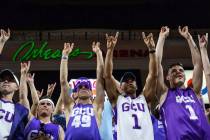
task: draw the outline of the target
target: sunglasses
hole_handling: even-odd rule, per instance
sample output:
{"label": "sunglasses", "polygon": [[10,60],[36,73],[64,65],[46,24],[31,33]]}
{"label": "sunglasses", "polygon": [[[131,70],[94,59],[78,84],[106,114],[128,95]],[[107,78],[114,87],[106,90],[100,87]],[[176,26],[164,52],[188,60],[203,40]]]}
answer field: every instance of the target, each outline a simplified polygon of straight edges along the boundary
{"label": "sunglasses", "polygon": [[78,92],[78,90],[82,89],[83,87],[87,89],[92,90],[91,84],[90,81],[79,81],[75,86],[75,91]]}

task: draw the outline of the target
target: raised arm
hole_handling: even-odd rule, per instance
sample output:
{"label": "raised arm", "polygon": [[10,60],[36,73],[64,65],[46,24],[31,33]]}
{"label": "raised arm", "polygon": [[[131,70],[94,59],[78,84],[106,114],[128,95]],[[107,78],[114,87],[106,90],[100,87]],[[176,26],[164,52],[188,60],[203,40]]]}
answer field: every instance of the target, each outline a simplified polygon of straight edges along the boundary
{"label": "raised arm", "polygon": [[21,73],[20,82],[19,93],[20,99],[20,103],[26,107],[29,111],[29,117],[28,115],[29,119],[31,117],[30,108],[29,102],[28,100],[28,96],[27,81],[27,74],[29,70],[30,66],[30,61],[26,63],[21,63]]}
{"label": "raised arm", "polygon": [[34,72],[32,76],[29,72],[27,75],[27,82],[29,86],[31,93],[32,101],[31,112],[33,116],[36,116],[36,111],[39,101],[39,99],[37,91],[34,84],[34,76],[35,76]]}
{"label": "raised arm", "polygon": [[149,71],[144,88],[143,89],[143,94],[145,97],[147,101],[147,103],[148,103],[154,100],[155,95],[157,86],[158,66],[157,67],[156,53],[155,44],[153,38],[153,34],[151,33],[146,37],[144,32],[142,33],[143,39],[145,43],[148,48],[149,52]]}
{"label": "raised arm", "polygon": [[1,28],[0,42],[0,53],[1,55],[4,45],[6,42],[10,37],[10,31],[8,28],[8,32],[6,32],[2,29]]}
{"label": "raised arm", "polygon": [[48,84],[47,95],[47,96],[51,98],[52,94],[54,91],[56,85],[56,81],[54,84]]}
{"label": "raised arm", "polygon": [[105,96],[104,89],[104,81],[103,77],[104,69],[104,63],[102,53],[100,49],[100,44],[98,41],[97,43],[93,42],[92,47],[94,53],[95,51],[97,58],[97,66],[96,73],[97,77],[96,84],[96,97],[94,101],[94,109],[96,109],[97,115],[98,124],[100,125],[101,118],[101,114],[103,110],[104,100]]}
{"label": "raised arm", "polygon": [[167,88],[164,81],[164,77],[162,65],[161,62],[162,64],[163,48],[165,41],[165,39],[168,37],[169,33],[169,28],[167,26],[163,26],[160,31],[158,41],[156,47],[156,53],[158,68],[158,73],[157,88],[157,94],[158,98],[162,97],[161,100],[164,100],[163,97],[166,97],[161,95],[166,95]]}
{"label": "raised arm", "polygon": [[105,61],[104,75],[105,79],[105,85],[107,86],[105,86],[108,97],[110,102],[111,102],[112,106],[115,106],[116,104],[117,99],[119,94],[117,88],[115,81],[115,80],[112,74],[113,70],[113,54],[114,48],[116,45],[119,33],[117,32],[115,36],[116,37],[110,36],[109,37],[107,33],[106,35],[107,45],[107,51]]}
{"label": "raised arm", "polygon": [[73,100],[69,95],[69,91],[71,91],[70,88],[68,81],[68,57],[73,48],[74,44],[72,43],[73,44],[68,43],[64,43],[64,48],[62,52],[62,55],[60,69],[60,78],[61,92],[62,100],[64,104],[65,110],[66,108],[69,112],[70,110],[70,106],[72,102],[73,104]]}
{"label": "raised arm", "polygon": [[208,97],[210,102],[210,65],[207,51],[208,39],[208,33],[205,33],[207,34],[200,37],[200,35],[198,35],[199,44],[201,53],[203,68],[204,68],[204,72],[206,81],[206,85],[208,90]]}
{"label": "raised arm", "polygon": [[186,26],[181,29],[180,25],[178,30],[179,30],[180,35],[181,34],[187,41],[191,52],[193,67],[194,65],[193,74],[193,78],[192,80],[193,84],[193,88],[198,97],[200,98],[200,93],[202,86],[203,69],[202,63],[201,56],[196,44],[195,43],[191,35],[188,30],[188,26]]}

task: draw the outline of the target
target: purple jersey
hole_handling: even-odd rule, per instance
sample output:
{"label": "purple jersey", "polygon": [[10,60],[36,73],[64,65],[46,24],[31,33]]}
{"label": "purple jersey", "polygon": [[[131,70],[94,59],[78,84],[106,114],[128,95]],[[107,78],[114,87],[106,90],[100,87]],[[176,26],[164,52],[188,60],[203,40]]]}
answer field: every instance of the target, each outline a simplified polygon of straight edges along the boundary
{"label": "purple jersey", "polygon": [[166,97],[165,101],[161,107],[160,111],[166,130],[166,135],[168,140],[210,140],[210,128],[206,118],[203,106],[201,104],[196,96],[194,92],[191,88],[182,89],[178,88],[174,89],[168,89],[167,97]]}
{"label": "purple jersey", "polygon": [[52,140],[58,140],[59,138],[59,125],[51,123],[46,123],[48,124],[41,123],[41,121],[34,117],[31,121],[29,121],[25,129],[24,133],[25,135],[25,139],[28,140],[32,140],[37,138],[37,136],[43,135],[43,134],[48,137]]}
{"label": "purple jersey", "polygon": [[92,104],[76,104],[73,108],[69,121],[66,131],[65,136],[65,140],[99,140],[101,139],[100,136],[96,120],[94,113],[93,106]]}

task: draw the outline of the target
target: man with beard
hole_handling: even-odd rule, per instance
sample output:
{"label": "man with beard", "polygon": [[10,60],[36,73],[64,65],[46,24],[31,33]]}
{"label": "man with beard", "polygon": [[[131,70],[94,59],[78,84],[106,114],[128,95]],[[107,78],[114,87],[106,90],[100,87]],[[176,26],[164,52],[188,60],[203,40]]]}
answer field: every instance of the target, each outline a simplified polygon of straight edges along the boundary
{"label": "man with beard", "polygon": [[[14,73],[10,70],[9,69],[5,69],[0,72],[0,127],[0,139],[3,140],[12,140],[16,139],[17,140],[22,140],[24,136],[24,129],[28,119],[27,120],[28,111],[25,107],[20,104],[13,101],[13,96],[16,95],[19,88],[19,82],[17,78]],[[0,42],[0,55],[2,51],[5,43],[9,38],[10,36],[10,32],[9,28],[7,34],[5,31],[1,29]]]}
{"label": "man with beard", "polygon": [[[30,111],[28,117],[29,121],[26,127],[24,132],[24,136],[26,140],[44,139],[53,140],[63,140],[64,138],[64,133],[62,127],[56,124],[54,124],[51,122],[51,118],[55,107],[53,101],[48,97],[43,97],[39,102],[37,108],[37,114],[35,117]],[[20,88],[20,96],[22,101],[21,103],[30,110],[30,104],[29,106],[28,95],[27,82],[27,78],[34,79],[32,78],[34,77],[29,74],[28,73],[30,66],[30,62],[26,63],[21,63],[21,69]],[[38,98],[38,95],[36,94],[32,96]]]}
{"label": "man with beard", "polygon": [[[79,78],[76,82],[76,84],[73,91],[69,85],[67,78],[68,76],[68,57],[71,52],[73,48],[74,44],[66,43],[64,44],[64,48],[62,52],[62,56],[60,70],[61,93],[62,98],[64,105],[65,113],[66,117],[67,127],[65,135],[65,140],[101,140],[100,134],[99,133],[99,129],[98,129],[101,123],[101,114],[103,109],[104,97],[104,84],[102,76],[103,76],[103,70],[104,64],[101,50],[99,48],[100,44],[98,41],[97,43],[93,42],[93,46],[92,44],[93,50],[97,56],[97,70],[96,93],[96,97],[93,101],[92,96],[92,88],[90,80],[84,77]],[[72,98],[70,94],[74,93],[73,92],[77,94],[77,98],[75,102],[73,98]]]}
{"label": "man with beard", "polygon": [[172,140],[210,140],[210,132],[209,125],[206,118],[205,113],[203,106],[201,102],[201,98],[200,93],[202,85],[202,80],[203,68],[200,53],[191,35],[188,31],[188,27],[186,26],[183,28],[179,27],[179,32],[188,42],[192,57],[193,67],[194,65],[192,82],[193,88],[190,87],[186,88],[184,84],[185,80],[185,75],[183,66],[181,63],[177,63],[173,64],[169,67],[166,79],[169,83],[169,87],[166,86],[164,82],[163,71],[161,64],[162,58],[163,47],[165,40],[169,34],[169,29],[167,26],[161,28],[157,45],[158,71],[158,88],[157,92],[160,96],[160,114],[163,121],[166,132],[167,139]]}
{"label": "man with beard", "polygon": [[107,94],[112,105],[115,110],[115,117],[117,125],[117,139],[120,140],[153,140],[154,138],[153,132],[153,128],[149,111],[147,104],[153,100],[154,95],[156,91],[157,66],[156,61],[156,57],[155,53],[156,51],[154,42],[152,34],[148,34],[147,38],[143,32],[143,38],[149,50],[149,59],[150,57],[149,66],[149,71],[144,88],[141,94],[138,97],[136,91],[137,91],[136,78],[134,74],[130,72],[126,72],[123,76],[120,81],[120,87],[124,93],[120,94],[117,88],[116,80],[114,78],[112,74],[113,68],[113,52],[117,42],[118,32],[115,37],[106,35],[107,41],[107,52],[105,62],[105,82]]}

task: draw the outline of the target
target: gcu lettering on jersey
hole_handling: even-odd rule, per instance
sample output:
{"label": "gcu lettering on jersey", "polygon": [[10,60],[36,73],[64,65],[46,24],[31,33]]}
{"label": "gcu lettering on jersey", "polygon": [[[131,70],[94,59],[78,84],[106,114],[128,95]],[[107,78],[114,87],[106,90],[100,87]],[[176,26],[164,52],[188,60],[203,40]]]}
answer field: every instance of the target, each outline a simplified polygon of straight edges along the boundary
{"label": "gcu lettering on jersey", "polygon": [[140,111],[145,112],[144,105],[143,103],[128,103],[126,102],[122,104],[122,111],[124,112],[132,110],[136,111]]}
{"label": "gcu lettering on jersey", "polygon": [[182,102],[187,103],[195,103],[195,100],[194,100],[192,95],[188,96],[178,96],[180,95],[176,96],[176,102],[179,103],[184,103]]}
{"label": "gcu lettering on jersey", "polygon": [[74,139],[83,140],[100,140],[100,136],[94,112],[92,104],[76,104],[73,108],[68,124],[65,135],[65,140],[76,140]]}
{"label": "gcu lettering on jersey", "polygon": [[88,107],[86,108],[81,108],[77,107],[73,109],[71,117],[72,115],[72,117],[78,115],[83,115],[94,116],[94,113],[93,108]]}
{"label": "gcu lettering on jersey", "polygon": [[10,123],[12,122],[14,117],[14,113],[12,113],[3,109],[0,109],[0,120],[3,119],[7,122]]}
{"label": "gcu lettering on jersey", "polygon": [[45,136],[52,140],[54,140],[54,138],[52,134],[47,134],[41,131],[37,130],[31,130],[28,135],[27,138],[27,140],[33,140],[37,139],[37,137],[41,136]]}

